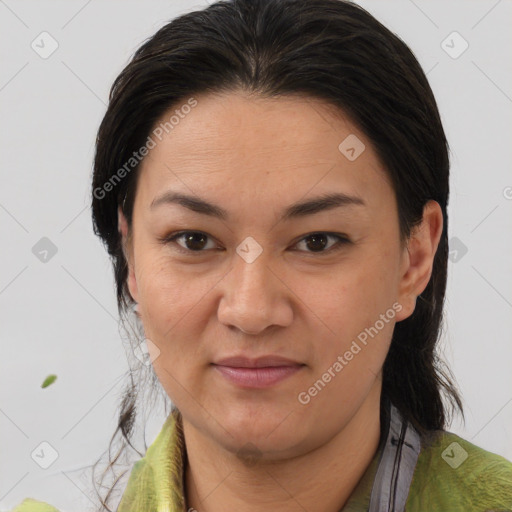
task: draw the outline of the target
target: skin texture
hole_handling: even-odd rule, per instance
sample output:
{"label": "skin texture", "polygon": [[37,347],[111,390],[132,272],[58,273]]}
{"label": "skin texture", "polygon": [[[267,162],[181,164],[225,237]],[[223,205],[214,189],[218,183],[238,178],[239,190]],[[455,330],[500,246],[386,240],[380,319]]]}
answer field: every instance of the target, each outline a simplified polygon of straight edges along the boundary
{"label": "skin texture", "polygon": [[[425,205],[423,221],[404,244],[400,239],[396,199],[387,176],[367,137],[340,111],[318,99],[293,96],[268,99],[240,92],[196,96],[198,105],[156,145],[141,164],[131,230],[119,210],[119,223],[129,264],[128,290],[138,305],[146,336],[161,352],[152,364],[163,387],[182,413],[188,458],[186,471],[187,505],[201,512],[229,510],[336,511],[344,505],[379,446],[381,373],[395,324],[414,312],[416,298],[427,286],[442,228],[442,212],[434,200]],[[254,358],[263,355],[278,355],[303,364],[298,372],[266,389],[247,389],[230,382],[211,364],[221,358],[241,354]],[[373,325],[395,304],[395,314],[357,354],[305,405],[298,400],[348,349],[360,333]],[[293,203],[336,192],[361,198],[365,205],[348,205],[282,221],[280,212]],[[163,204],[151,209],[150,203],[168,189],[199,197],[228,211],[228,217],[223,220],[192,211],[178,204]],[[200,253],[191,250],[184,237],[164,244],[160,240],[180,230],[201,231],[207,235]],[[364,143],[366,149],[352,162],[337,147],[351,133]],[[238,255],[235,249],[250,235],[263,250],[251,264]],[[328,237],[323,252],[307,235],[321,232],[337,233],[350,241],[337,246],[337,239]]]}

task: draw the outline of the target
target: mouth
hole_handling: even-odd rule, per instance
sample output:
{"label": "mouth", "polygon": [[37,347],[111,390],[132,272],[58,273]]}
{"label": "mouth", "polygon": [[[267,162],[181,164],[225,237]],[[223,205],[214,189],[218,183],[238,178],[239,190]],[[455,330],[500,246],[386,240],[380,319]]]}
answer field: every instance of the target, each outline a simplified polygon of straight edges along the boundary
{"label": "mouth", "polygon": [[270,387],[290,377],[300,371],[305,365],[289,359],[276,356],[265,356],[253,359],[242,356],[236,356],[222,359],[212,364],[214,369],[220,373],[226,380],[240,387],[247,388],[265,388]]}

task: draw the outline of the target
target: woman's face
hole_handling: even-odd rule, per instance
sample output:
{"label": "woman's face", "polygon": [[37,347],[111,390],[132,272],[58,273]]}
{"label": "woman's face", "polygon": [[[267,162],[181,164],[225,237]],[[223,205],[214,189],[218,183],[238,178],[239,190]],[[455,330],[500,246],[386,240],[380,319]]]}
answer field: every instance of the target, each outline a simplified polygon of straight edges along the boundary
{"label": "woman's face", "polygon": [[[196,96],[197,104],[160,138],[141,165],[133,214],[132,235],[128,248],[130,264],[129,289],[138,305],[146,336],[161,351],[152,364],[163,386],[188,423],[233,453],[250,443],[265,457],[277,459],[308,452],[338,434],[367,401],[378,407],[382,367],[396,322],[410,315],[414,307],[408,250],[400,244],[397,210],[393,189],[367,137],[330,105],[315,99],[292,97],[267,99],[236,93]],[[190,200],[172,200],[172,194],[188,196]],[[259,364],[273,369],[239,368]],[[338,197],[324,202],[322,198],[336,193]],[[161,119],[167,121],[179,105]],[[171,241],[176,232],[187,232]]]}

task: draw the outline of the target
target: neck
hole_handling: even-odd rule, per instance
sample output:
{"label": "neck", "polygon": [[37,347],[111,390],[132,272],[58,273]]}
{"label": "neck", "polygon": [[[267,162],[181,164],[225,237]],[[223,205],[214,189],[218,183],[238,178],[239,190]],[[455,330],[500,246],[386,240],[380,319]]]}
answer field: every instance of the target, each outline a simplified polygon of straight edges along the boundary
{"label": "neck", "polygon": [[202,434],[183,418],[183,424],[188,460],[185,472],[187,510],[202,512],[218,512],[228,510],[243,510],[247,512],[261,512],[269,510],[284,512],[302,512],[307,509],[322,512],[338,512],[345,504],[372,460],[378,448],[380,437],[380,400],[381,384],[377,381],[364,402],[344,429],[323,445],[314,450],[291,459],[262,463],[249,467],[245,465],[233,454]]}

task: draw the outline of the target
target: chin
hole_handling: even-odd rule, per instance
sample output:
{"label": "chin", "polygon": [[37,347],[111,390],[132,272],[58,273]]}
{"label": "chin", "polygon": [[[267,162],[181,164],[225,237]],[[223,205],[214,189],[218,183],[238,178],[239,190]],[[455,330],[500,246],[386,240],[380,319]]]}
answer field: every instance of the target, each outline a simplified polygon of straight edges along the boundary
{"label": "chin", "polygon": [[230,444],[230,451],[236,451],[244,447],[248,442],[261,450],[267,452],[279,452],[298,443],[301,429],[296,417],[287,410],[282,408],[271,410],[268,405],[259,407],[253,406],[247,408],[241,405],[237,410],[232,409],[228,412],[223,412],[219,416],[222,420],[219,427],[219,434],[223,436],[224,442]]}

